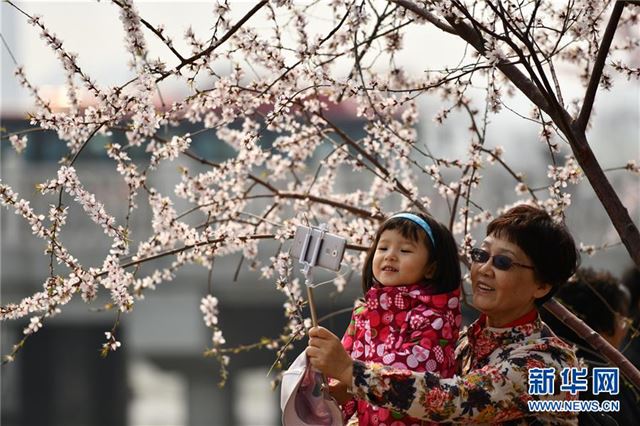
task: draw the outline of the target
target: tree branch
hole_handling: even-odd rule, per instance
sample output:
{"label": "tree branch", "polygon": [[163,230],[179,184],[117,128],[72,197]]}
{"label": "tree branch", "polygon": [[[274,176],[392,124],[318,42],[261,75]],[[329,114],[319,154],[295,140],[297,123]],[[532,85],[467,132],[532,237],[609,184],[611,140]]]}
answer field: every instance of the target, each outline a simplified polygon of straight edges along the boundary
{"label": "tree branch", "polygon": [[432,14],[422,9],[418,6],[411,2],[406,0],[389,0],[393,3],[395,3],[404,8],[413,12],[417,15],[427,20],[440,29],[444,31],[452,34],[456,34],[455,29],[440,20]]}
{"label": "tree branch", "polygon": [[[184,57],[174,48],[170,41],[163,36],[162,33],[141,16],[139,18],[141,23],[148,29],[154,33],[171,51],[181,62],[185,61]],[[112,0],[115,4],[121,8],[126,7],[120,1],[116,0]]]}
{"label": "tree branch", "polygon": [[327,205],[340,209],[346,210],[355,215],[367,219],[374,219],[381,220],[384,218],[379,214],[373,213],[368,210],[330,199],[304,193],[288,192],[279,192],[275,194],[250,195],[244,198],[246,200],[252,199],[267,198],[293,199],[302,200],[308,200],[309,202]]}
{"label": "tree branch", "polygon": [[[531,100],[535,104],[550,115],[554,115],[549,103],[536,85],[528,78],[514,65],[510,63],[501,62],[496,65],[521,92]],[[463,39],[481,54],[485,53],[484,41],[472,27],[461,21],[457,21],[452,18],[448,21],[454,32],[446,31],[457,35]],[[411,2],[406,0],[389,0],[409,9],[430,22],[430,14]]]}
{"label": "tree branch", "polygon": [[590,117],[596,93],[602,74],[605,63],[617,26],[625,5],[626,1],[616,1],[596,57],[589,82],[585,94],[583,104],[578,117],[574,124],[577,130],[585,131]]}
{"label": "tree branch", "polygon": [[[535,83],[527,77],[514,65],[501,62],[497,66],[514,85],[537,106],[551,117],[553,121],[565,135],[577,160],[607,213],[627,250],[636,265],[640,266],[640,233],[620,199],[608,180],[590,147],[584,131],[586,125],[579,120],[573,121],[568,112],[559,105],[552,92],[548,94],[552,102],[546,99],[545,95]],[[465,23],[452,17],[447,18],[457,35],[465,40],[480,53],[484,54],[484,41],[472,27]],[[580,117],[587,121],[601,74],[594,66],[594,76],[588,86],[593,88],[588,91]],[[612,15],[605,34],[609,34],[603,42],[597,58],[603,56],[601,60],[603,64],[619,18],[615,16],[617,12]],[[415,5],[411,10],[426,18],[426,12]],[[613,9],[621,14],[623,6],[618,1]],[[404,5],[411,3],[403,0],[400,4]],[[389,0],[397,3],[401,0]],[[531,55],[536,56],[531,48]]]}
{"label": "tree branch", "polygon": [[640,267],[640,233],[637,227],[631,218],[627,209],[622,203],[615,190],[607,178],[589,145],[584,131],[576,128],[576,122],[571,125],[570,132],[566,133],[574,153],[588,180],[601,203],[605,209],[628,252],[636,265]]}
{"label": "tree branch", "polygon": [[242,27],[246,21],[247,21],[260,9],[267,3],[267,0],[262,0],[256,5],[242,18],[223,36],[214,44],[213,44],[201,52],[185,60],[173,69],[167,72],[157,79],[156,78],[156,83],[161,81],[170,76],[178,74],[180,69],[185,66],[193,63],[202,57],[208,55],[225,42]]}
{"label": "tree branch", "polygon": [[579,336],[580,336],[600,354],[614,365],[618,366],[623,375],[640,390],[640,373],[636,367],[617,350],[602,337],[581,320],[574,315],[565,307],[554,299],[550,299],[543,306],[560,321],[565,324]]}

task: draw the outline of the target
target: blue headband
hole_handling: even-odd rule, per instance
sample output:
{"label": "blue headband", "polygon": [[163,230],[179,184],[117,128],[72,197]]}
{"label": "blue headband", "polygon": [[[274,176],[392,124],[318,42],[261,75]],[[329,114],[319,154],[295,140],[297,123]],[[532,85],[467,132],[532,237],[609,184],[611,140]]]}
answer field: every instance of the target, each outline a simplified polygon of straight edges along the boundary
{"label": "blue headband", "polygon": [[427,234],[432,242],[434,249],[436,245],[434,237],[431,228],[427,222],[423,219],[415,214],[409,213],[397,213],[389,218],[389,220],[396,218],[402,218],[407,219],[415,223],[421,227]]}

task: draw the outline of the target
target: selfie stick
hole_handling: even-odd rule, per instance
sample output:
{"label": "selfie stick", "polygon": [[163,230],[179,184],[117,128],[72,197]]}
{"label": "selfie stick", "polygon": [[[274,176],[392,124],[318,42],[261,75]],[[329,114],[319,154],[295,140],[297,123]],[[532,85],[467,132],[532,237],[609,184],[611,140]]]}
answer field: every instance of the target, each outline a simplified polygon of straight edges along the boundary
{"label": "selfie stick", "polygon": [[[312,286],[311,279],[311,270],[316,265],[320,250],[321,244],[327,229],[326,224],[322,224],[317,228],[309,228],[304,240],[299,262],[304,265],[302,271],[305,278],[305,285],[307,289],[307,294],[312,320],[312,324],[314,327],[318,325]],[[310,260],[307,262],[307,253],[310,248],[309,246],[312,238],[313,229],[318,229],[320,233],[315,245],[311,248],[312,250]]]}

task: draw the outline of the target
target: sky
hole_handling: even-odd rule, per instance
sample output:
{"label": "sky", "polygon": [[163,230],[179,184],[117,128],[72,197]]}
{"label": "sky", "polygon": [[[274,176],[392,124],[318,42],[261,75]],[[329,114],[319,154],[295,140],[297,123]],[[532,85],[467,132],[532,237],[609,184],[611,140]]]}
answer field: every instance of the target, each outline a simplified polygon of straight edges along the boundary
{"label": "sky", "polygon": [[[64,43],[66,50],[79,54],[79,63],[83,71],[103,85],[120,85],[132,75],[127,66],[127,56],[124,47],[124,33],[118,17],[118,8],[108,2],[37,2],[15,2],[22,9],[28,13],[42,15],[45,23]],[[24,67],[29,79],[53,97],[59,85],[64,84],[64,75],[57,60],[33,27],[26,23],[26,17],[4,2],[0,8],[2,28],[2,34],[18,63]],[[142,16],[153,24],[165,23],[168,34],[172,36],[177,48],[182,52],[189,51],[182,40],[187,27],[191,26],[197,34],[205,34],[214,21],[214,16],[210,2],[143,1],[136,4]],[[415,28],[417,35],[405,37],[405,52],[398,58],[410,70],[420,72],[419,67],[411,67],[416,56],[428,56],[430,65],[434,68],[456,60],[459,50],[454,48],[462,43],[429,25]],[[6,46],[2,46],[2,106],[5,113],[13,114],[22,112],[30,106],[30,101],[24,90],[18,87],[13,76],[14,64],[7,52]],[[158,56],[172,60],[170,52],[147,31],[147,38],[153,57]],[[241,16],[249,10],[253,2],[232,2],[234,18]],[[249,23],[259,29],[267,24],[261,16],[255,15]],[[315,16],[312,22],[325,23],[328,16]]]}
{"label": "sky", "polygon": [[[118,16],[119,8],[108,1],[84,1],[15,1],[16,5],[28,13],[42,16],[45,23],[63,42],[66,50],[80,55],[78,62],[84,72],[103,86],[120,85],[133,75],[127,66],[128,56],[124,46],[124,32]],[[10,5],[4,2],[0,6],[1,33],[7,45],[0,46],[2,109],[4,115],[19,115],[31,108],[32,102],[25,90],[18,86],[13,73],[15,66],[7,48],[11,50],[18,64],[23,66],[30,81],[40,88],[45,96],[52,98],[64,97],[64,75],[58,60],[39,36],[35,28],[27,24],[27,18]],[[457,63],[465,43],[431,25],[410,25],[402,44],[404,48],[397,59],[409,72],[420,73],[426,68],[436,69]],[[178,49],[184,54],[189,51],[183,40],[184,32],[190,27],[204,38],[215,19],[211,1],[187,2],[175,1],[140,1],[135,4],[141,14],[152,24],[166,24],[166,31],[173,39]],[[575,75],[575,70],[560,68],[558,70],[566,97],[577,96],[583,91]],[[152,58],[160,57],[175,62],[175,57],[149,31],[144,30]],[[325,16],[316,15],[311,17],[310,32],[325,32],[330,12],[328,7]],[[248,11],[255,2],[231,1],[233,20],[237,19]],[[252,17],[249,23],[259,30],[269,24],[260,13]]]}

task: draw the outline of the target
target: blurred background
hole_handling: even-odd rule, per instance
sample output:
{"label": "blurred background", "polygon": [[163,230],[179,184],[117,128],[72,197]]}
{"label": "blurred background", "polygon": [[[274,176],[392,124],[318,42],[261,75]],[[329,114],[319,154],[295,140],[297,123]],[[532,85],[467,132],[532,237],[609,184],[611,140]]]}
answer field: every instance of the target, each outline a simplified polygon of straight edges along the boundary
{"label": "blurred background", "polygon": [[[1,422],[3,426],[38,425],[242,425],[255,426],[280,424],[279,389],[271,390],[275,374],[266,375],[276,355],[267,349],[234,355],[229,366],[230,377],[224,388],[218,388],[218,364],[202,354],[212,339],[199,311],[200,300],[207,290],[207,270],[195,266],[183,268],[172,282],[164,283],[137,302],[132,313],[121,315],[118,336],[123,346],[103,360],[98,354],[106,332],[113,327],[117,315],[101,308],[109,300],[100,298],[89,306],[76,299],[28,341],[13,363],[1,367]],[[30,13],[40,14],[71,51],[78,52],[84,71],[105,86],[120,84],[131,76],[124,59],[123,35],[117,8],[105,3],[66,2],[17,2]],[[216,260],[213,277],[214,293],[220,301],[220,322],[229,346],[254,343],[264,336],[277,337],[285,323],[282,305],[285,297],[274,289],[274,280],[259,279],[259,273],[238,265],[242,259],[237,255]],[[640,159],[640,89],[637,82],[615,79],[613,89],[598,93],[589,139],[603,168],[621,167],[630,159]],[[1,211],[1,305],[16,302],[40,289],[49,272],[43,242],[33,237],[24,220],[7,210]],[[63,111],[65,107],[64,75],[55,58],[23,16],[6,4],[1,4],[1,33],[15,58],[41,93]],[[28,148],[19,156],[4,139],[1,145],[1,178],[39,211],[46,212],[52,199],[36,196],[34,186],[54,176],[66,148],[51,131],[30,133]],[[593,256],[583,255],[583,265],[608,269],[617,276],[632,264],[589,184],[585,181],[570,189],[573,201],[566,220],[578,243],[614,246]],[[538,141],[539,128],[505,109],[493,118],[487,138],[492,146],[503,145],[505,162],[544,183],[548,154],[546,146]],[[123,134],[96,136],[76,167],[86,187],[118,218],[126,211],[127,189],[103,151],[106,143],[126,143]],[[431,119],[441,107],[438,98],[420,100],[419,138],[436,154],[450,158],[463,157],[467,147],[469,119],[455,114],[440,127]],[[143,2],[138,6],[142,16],[157,24],[163,21],[179,40],[188,26],[206,32],[213,15],[209,3]],[[421,72],[416,56],[435,65],[448,62],[461,44],[433,29],[418,27],[407,35],[403,65],[408,71]],[[14,65],[6,46],[2,46],[1,125],[9,133],[30,127],[26,114],[32,109],[32,100],[13,78]],[[83,265],[94,265],[101,262],[110,244],[97,237],[96,226],[77,208],[71,210],[62,240]],[[487,206],[498,206],[515,201],[514,181],[503,172],[487,170],[477,196],[486,199]],[[358,273],[354,273],[342,294],[330,285],[317,290],[320,316],[349,307],[361,293]],[[639,178],[623,170],[607,174],[635,221],[640,224]],[[234,152],[209,133],[193,138],[192,149],[216,163],[230,157]],[[152,184],[163,193],[171,193],[181,164],[189,167],[195,172],[205,168],[188,159],[177,161],[154,174]],[[1,323],[1,351],[4,356],[20,338],[28,320]],[[356,138],[362,131],[362,121],[348,108],[328,112]],[[333,316],[323,324],[339,334],[347,327],[348,312]],[[578,95],[583,92],[576,75],[560,70],[567,91]],[[149,207],[142,202],[131,223],[148,227]],[[514,110],[529,111],[527,101],[518,96],[504,100]],[[164,93],[167,103],[182,96],[181,87],[168,87]],[[166,130],[168,135],[194,131],[193,125],[187,123]],[[436,217],[445,218],[446,208],[434,198],[433,209]],[[361,187],[361,181],[344,181],[342,191]],[[237,2],[239,16],[253,4]],[[299,343],[291,353],[293,357],[304,347]],[[475,314],[469,310],[466,316],[469,321]],[[268,242],[260,250],[268,253]]]}

